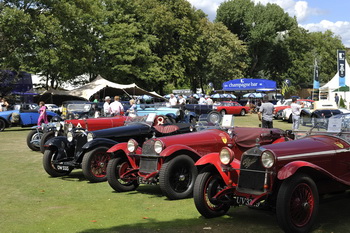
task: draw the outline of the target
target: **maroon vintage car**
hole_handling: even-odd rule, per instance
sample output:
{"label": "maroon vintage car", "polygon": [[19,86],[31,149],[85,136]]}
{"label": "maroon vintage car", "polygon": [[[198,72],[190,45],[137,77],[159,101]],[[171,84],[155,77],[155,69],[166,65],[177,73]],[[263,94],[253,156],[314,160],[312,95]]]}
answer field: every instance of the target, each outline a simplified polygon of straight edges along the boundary
{"label": "maroon vintage car", "polygon": [[194,186],[194,199],[197,210],[205,217],[211,218],[223,215],[229,210],[230,206],[246,205],[259,208],[269,209],[276,212],[278,223],[285,232],[310,232],[315,221],[319,206],[319,198],[321,194],[334,193],[350,189],[350,127],[350,114],[346,115],[338,115],[331,118],[327,131],[319,127],[314,127],[318,131],[296,132],[297,137],[304,136],[296,140],[270,145],[261,145],[246,151],[242,156],[238,155],[239,160],[235,159],[236,153],[231,148],[225,147],[218,153],[209,154],[201,158],[196,164],[201,169]]}
{"label": "maroon vintage car", "polygon": [[228,146],[233,149],[238,156],[248,149],[255,146],[257,138],[260,138],[263,144],[286,140],[284,131],[277,129],[247,128],[246,127],[224,128],[216,127],[211,129],[207,128],[198,132],[187,133],[187,134],[150,139],[143,144],[141,148],[133,139],[126,143],[121,143],[110,148],[108,152],[113,153],[112,158],[108,164],[107,171],[107,179],[111,187],[118,192],[129,191],[135,190],[140,184],[160,184],[161,191],[170,199],[177,199],[186,198],[192,195],[193,188],[195,179],[198,173],[194,163],[203,156],[211,152],[218,151],[224,146]]}

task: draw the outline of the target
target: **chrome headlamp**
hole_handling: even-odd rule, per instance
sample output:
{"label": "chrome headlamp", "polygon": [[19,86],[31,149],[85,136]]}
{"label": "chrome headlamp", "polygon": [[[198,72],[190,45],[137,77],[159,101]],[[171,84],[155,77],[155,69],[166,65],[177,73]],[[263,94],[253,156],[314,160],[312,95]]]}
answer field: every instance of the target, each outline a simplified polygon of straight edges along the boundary
{"label": "chrome headlamp", "polygon": [[235,158],[234,153],[232,150],[227,147],[225,147],[221,149],[220,153],[219,157],[220,155],[220,160],[222,164],[227,165],[231,163],[234,159]]}
{"label": "chrome headlamp", "polygon": [[94,134],[90,132],[87,134],[87,140],[88,142],[93,140],[94,138]]}
{"label": "chrome headlamp", "polygon": [[138,143],[133,139],[130,139],[127,144],[127,147],[128,151],[132,153],[136,151],[138,147]]}
{"label": "chrome headlamp", "polygon": [[156,140],[158,141],[155,141],[154,147],[154,151],[158,154],[159,154],[163,151],[164,147],[164,143],[163,145],[162,141]]}
{"label": "chrome headlamp", "polygon": [[73,132],[69,131],[67,134],[67,140],[70,142],[74,141],[73,140],[73,136],[74,138]]}
{"label": "chrome headlamp", "polygon": [[181,112],[179,111],[181,110],[177,110],[176,112],[176,116],[179,116]]}
{"label": "chrome headlamp", "polygon": [[60,122],[56,122],[56,126],[55,124],[56,128],[56,130],[59,131],[61,130],[61,123]]}
{"label": "chrome headlamp", "polygon": [[261,160],[263,167],[267,168],[271,168],[275,163],[275,157],[271,151],[264,151],[261,156]]}

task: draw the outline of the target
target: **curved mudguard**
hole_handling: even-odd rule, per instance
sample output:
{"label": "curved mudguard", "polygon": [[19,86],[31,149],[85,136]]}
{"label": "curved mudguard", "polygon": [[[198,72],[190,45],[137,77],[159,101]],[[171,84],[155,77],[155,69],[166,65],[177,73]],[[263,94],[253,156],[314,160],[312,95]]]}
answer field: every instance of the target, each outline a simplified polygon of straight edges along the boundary
{"label": "curved mudguard", "polygon": [[[68,138],[64,136],[59,136],[52,138],[47,141],[44,146],[46,148],[44,149],[51,148],[55,148],[59,151],[58,152],[57,160],[58,160],[69,157],[68,156],[67,151],[73,147],[74,145],[66,139]],[[73,150],[74,152],[74,147]]]}
{"label": "curved mudguard", "polygon": [[[237,183],[237,179],[239,174],[240,165],[240,161],[236,159],[233,160],[230,164],[230,166],[226,166],[222,164],[220,160],[219,153],[210,153],[200,158],[195,164],[197,166],[202,167],[200,166],[206,167],[204,166],[210,165],[214,166],[216,170],[220,175],[223,179],[226,184],[226,185],[230,186],[234,185],[234,187]],[[199,171],[202,169],[198,169]]]}
{"label": "curved mudguard", "polygon": [[89,150],[97,146],[105,146],[110,148],[111,147],[119,143],[111,139],[105,138],[96,138],[92,140],[83,145],[82,149],[85,150]]}
{"label": "curved mudguard", "polygon": [[109,153],[113,153],[119,151],[123,151],[123,152],[130,163],[130,164],[134,169],[138,169],[139,168],[135,161],[135,157],[134,154],[141,154],[142,152],[142,148],[140,147],[137,148],[136,152],[135,152],[132,154],[131,155],[127,148],[127,143],[125,142],[121,143],[119,143],[111,147],[107,152]]}
{"label": "curved mudguard", "polygon": [[200,155],[197,154],[199,153],[190,147],[182,144],[174,144],[164,149],[160,154],[160,156],[165,157],[167,157],[180,150],[186,150],[191,152],[197,156],[199,160],[200,156]]}

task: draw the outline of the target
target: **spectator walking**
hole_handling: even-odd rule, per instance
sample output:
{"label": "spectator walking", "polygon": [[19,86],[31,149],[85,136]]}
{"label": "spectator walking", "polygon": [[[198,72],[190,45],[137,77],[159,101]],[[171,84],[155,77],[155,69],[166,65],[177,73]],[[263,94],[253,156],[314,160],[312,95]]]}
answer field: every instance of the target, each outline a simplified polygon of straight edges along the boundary
{"label": "spectator walking", "polygon": [[258,112],[258,117],[259,119],[262,123],[262,128],[273,128],[273,119],[274,105],[270,102],[268,101],[268,97],[267,95],[263,97],[263,101],[264,101],[261,105]]}
{"label": "spectator walking", "polygon": [[292,120],[293,124],[292,126],[292,130],[297,130],[299,129],[300,121],[300,115],[301,111],[304,106],[304,102],[303,101],[301,105],[297,103],[297,98],[293,97],[292,100],[291,108],[292,112]]}
{"label": "spectator walking", "polygon": [[120,102],[120,98],[119,96],[115,96],[114,99],[114,103],[113,101],[110,105],[110,112],[112,116],[118,115],[122,115],[124,114],[124,110],[123,106]]}
{"label": "spectator walking", "polygon": [[188,104],[198,104],[198,102],[196,98],[195,99],[193,95],[192,95],[188,98],[188,102],[187,100]]}
{"label": "spectator walking", "polygon": [[39,104],[39,116],[38,120],[37,125],[41,125],[42,121],[43,122],[46,124],[48,123],[47,114],[46,109],[47,111],[47,106],[46,108],[45,103],[44,101],[40,101]]}
{"label": "spectator walking", "polygon": [[337,105],[338,107],[339,105],[338,106],[339,101],[339,97],[337,93],[335,93],[335,101]]}
{"label": "spectator walking", "polygon": [[105,97],[105,102],[103,106],[103,115],[106,116],[110,116],[111,114],[110,110],[110,106],[111,98],[108,96]]}

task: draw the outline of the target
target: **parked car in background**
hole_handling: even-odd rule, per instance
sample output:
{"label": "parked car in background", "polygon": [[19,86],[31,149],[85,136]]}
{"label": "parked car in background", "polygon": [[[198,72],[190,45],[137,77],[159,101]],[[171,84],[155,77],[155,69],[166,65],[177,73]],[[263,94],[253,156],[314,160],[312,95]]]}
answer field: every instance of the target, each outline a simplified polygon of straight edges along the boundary
{"label": "parked car in background", "polygon": [[[208,218],[221,216],[227,213],[231,206],[246,205],[255,208],[276,212],[277,220],[283,231],[291,233],[311,231],[318,214],[320,197],[325,194],[341,192],[350,189],[350,177],[349,173],[350,155],[350,114],[331,116],[328,130],[316,127],[309,131],[300,131],[296,134],[297,140],[268,145],[259,145],[244,152],[240,159],[235,158],[235,153],[231,148],[223,147],[220,153],[215,153],[204,156],[196,165],[205,166],[200,172],[195,182],[194,197],[195,206],[203,216]],[[210,164],[205,163],[210,157],[214,161]]]}
{"label": "parked car in background", "polygon": [[282,116],[281,115],[277,113],[280,111],[285,109],[286,108],[290,108],[291,102],[292,104],[292,99],[286,99],[280,104],[282,105],[275,105],[274,108],[274,112],[273,114],[275,119],[280,119],[278,118]]}
{"label": "parked car in background", "polygon": [[106,180],[106,170],[110,155],[106,152],[109,148],[118,143],[127,141],[132,137],[141,145],[146,140],[154,136],[160,136],[191,132],[190,124],[178,123],[179,124],[164,125],[166,119],[158,120],[164,117],[153,114],[153,119],[151,115],[140,117],[129,117],[126,121],[124,126],[117,127],[92,131],[87,131],[80,128],[76,128],[68,132],[66,136],[56,137],[48,141],[45,145],[45,149],[43,160],[43,165],[46,172],[53,177],[68,175],[73,169],[82,168],[84,176],[91,182],[101,182]]}
{"label": "parked car in background", "polygon": [[[286,108],[280,111],[283,111],[280,113],[281,115],[281,117],[276,117],[278,118],[282,118],[283,121],[289,121],[287,122],[292,123],[292,111],[290,105],[289,108]],[[297,104],[301,104],[304,103],[304,108],[302,109],[310,109],[314,101],[313,100],[305,99],[301,99],[297,101]],[[280,114],[278,112],[277,115],[279,115]]]}
{"label": "parked car in background", "polygon": [[215,110],[222,114],[222,115],[229,114],[235,115],[239,115],[243,116],[250,112],[250,107],[246,106],[243,106],[237,102],[227,102],[223,101],[218,104],[213,106],[213,110]]}
{"label": "parked car in background", "polygon": [[336,105],[335,101],[322,100],[320,101],[314,101],[309,109],[302,109],[300,116],[300,124],[303,125],[312,124],[310,125],[314,126],[319,122],[323,123],[323,127],[327,127],[327,120],[325,119],[329,118],[334,115],[340,114],[343,112],[338,109],[337,103]]}
{"label": "parked car in background", "polygon": [[[2,131],[6,128],[13,126],[29,127],[37,124],[39,116],[39,106],[36,104],[22,104],[24,105],[20,105],[16,106],[17,110],[12,110],[0,112],[0,131]],[[53,117],[58,117],[60,116],[56,113],[49,111],[47,111],[48,120],[50,121]]]}
{"label": "parked car in background", "polygon": [[238,157],[247,149],[255,146],[257,138],[264,144],[286,140],[284,131],[277,129],[264,129],[260,128],[232,127],[215,126],[211,123],[200,120],[196,126],[197,132],[159,138],[152,138],[142,144],[142,148],[133,138],[126,143],[121,143],[109,149],[108,152],[112,153],[110,161],[107,168],[107,178],[108,182],[113,189],[119,192],[131,191],[136,189],[141,184],[159,184],[164,195],[171,199],[180,199],[192,196],[194,182],[198,172],[194,164],[203,156],[211,152],[216,152],[226,145],[232,148]]}
{"label": "parked car in background", "polygon": [[61,115],[62,119],[75,119],[88,118],[92,118],[100,116],[102,114],[100,114],[102,109],[103,103],[99,103],[84,101],[78,100],[74,100],[72,101],[66,101],[62,103],[62,113]]}
{"label": "parked car in background", "polygon": [[166,103],[157,103],[153,104],[138,104],[137,107],[137,115],[140,116],[145,116],[151,113],[160,116],[164,116],[163,118],[159,118],[159,120],[163,119],[167,119],[168,121],[172,121],[173,123],[177,122],[181,122],[184,121],[184,111],[177,106],[167,106]]}
{"label": "parked car in background", "polygon": [[54,113],[60,114],[60,108],[55,104],[45,104],[45,105],[49,111],[56,112]]}

